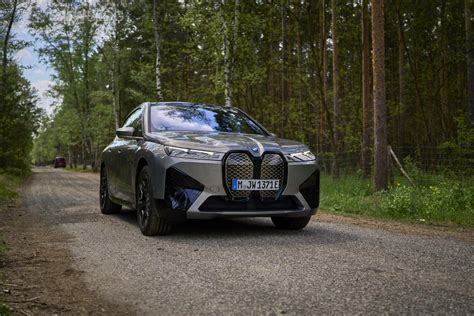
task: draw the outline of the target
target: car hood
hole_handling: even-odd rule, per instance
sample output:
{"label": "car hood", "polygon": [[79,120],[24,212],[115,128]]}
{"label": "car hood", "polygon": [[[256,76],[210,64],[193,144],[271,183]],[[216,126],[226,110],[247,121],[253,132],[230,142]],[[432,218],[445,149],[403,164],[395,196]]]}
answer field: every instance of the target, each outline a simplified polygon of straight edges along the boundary
{"label": "car hood", "polygon": [[152,140],[165,145],[199,150],[203,150],[217,152],[226,152],[232,150],[247,150],[256,156],[265,151],[275,151],[287,153],[301,152],[307,150],[307,147],[303,144],[295,141],[269,136],[250,134],[229,133],[217,132],[204,133],[200,132],[159,132],[147,134]]}

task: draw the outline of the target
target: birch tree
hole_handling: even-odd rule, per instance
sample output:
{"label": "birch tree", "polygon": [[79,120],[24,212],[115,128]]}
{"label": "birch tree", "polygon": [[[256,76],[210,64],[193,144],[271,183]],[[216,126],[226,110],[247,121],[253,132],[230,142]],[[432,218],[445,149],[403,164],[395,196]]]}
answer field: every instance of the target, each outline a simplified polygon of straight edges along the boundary
{"label": "birch tree", "polygon": [[162,90],[161,75],[161,62],[160,49],[161,43],[160,28],[160,24],[158,18],[158,7],[159,5],[158,0],[153,0],[153,23],[155,42],[156,53],[155,64],[155,68],[156,90],[156,96],[158,102],[163,100]]}
{"label": "birch tree", "polygon": [[236,54],[237,50],[238,30],[240,14],[240,0],[235,0],[234,7],[234,16],[232,29],[229,25],[229,23],[226,18],[225,5],[225,1],[223,0],[217,2],[217,12],[222,29],[223,43],[222,49],[223,53],[224,81],[224,98],[226,106],[232,106],[233,104],[232,86],[233,74],[233,66],[235,62]]}
{"label": "birch tree", "polygon": [[[89,117],[91,109],[90,96],[91,92],[90,81],[90,59],[94,49],[97,25],[90,6],[87,2],[80,6],[76,6],[72,3],[52,2],[43,9],[34,4],[31,12],[29,27],[36,38],[44,42],[44,46],[37,48],[42,59],[51,65],[56,72],[54,89],[56,93],[61,95],[64,103],[68,106],[73,107],[80,119],[81,133],[81,155],[83,167],[87,164],[87,156],[92,157],[92,140],[89,135]],[[91,165],[96,164],[93,158]]]}

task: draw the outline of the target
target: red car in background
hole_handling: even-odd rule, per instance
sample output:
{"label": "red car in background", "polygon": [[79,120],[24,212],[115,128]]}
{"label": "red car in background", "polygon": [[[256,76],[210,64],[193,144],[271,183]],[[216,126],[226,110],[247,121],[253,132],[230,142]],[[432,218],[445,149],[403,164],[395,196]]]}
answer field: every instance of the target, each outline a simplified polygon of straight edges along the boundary
{"label": "red car in background", "polygon": [[64,157],[56,157],[54,160],[53,165],[54,163],[54,168],[65,168],[66,166],[66,161]]}

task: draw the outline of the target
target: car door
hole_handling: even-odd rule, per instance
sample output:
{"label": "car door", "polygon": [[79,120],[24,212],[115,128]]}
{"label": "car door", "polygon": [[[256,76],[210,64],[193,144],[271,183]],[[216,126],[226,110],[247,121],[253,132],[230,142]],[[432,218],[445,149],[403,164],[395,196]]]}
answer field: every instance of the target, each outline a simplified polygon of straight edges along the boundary
{"label": "car door", "polygon": [[115,167],[116,181],[117,179],[116,186],[117,198],[133,203],[134,200],[131,175],[135,167],[135,154],[143,140],[141,128],[142,114],[142,108],[140,107],[133,111],[127,118],[123,126],[121,127],[133,127],[135,130],[134,136],[130,137],[120,137],[116,149],[115,147],[116,152],[115,156],[116,158],[114,163]]}

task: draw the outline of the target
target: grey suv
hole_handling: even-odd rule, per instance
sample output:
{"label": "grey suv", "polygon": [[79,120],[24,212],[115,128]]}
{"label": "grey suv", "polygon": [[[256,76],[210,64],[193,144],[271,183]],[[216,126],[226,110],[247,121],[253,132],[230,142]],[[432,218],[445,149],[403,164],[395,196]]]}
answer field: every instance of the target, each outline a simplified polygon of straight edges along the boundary
{"label": "grey suv", "polygon": [[303,229],[319,207],[319,168],[318,161],[305,145],[298,142],[278,138],[241,110],[234,108],[182,102],[143,103],[130,113],[123,126],[116,131],[116,138],[102,153],[100,184],[100,208],[103,214],[118,213],[123,205],[137,210],[138,225],[144,236],[169,234],[177,224],[187,219],[210,219],[220,217],[270,217],[277,228],[286,229]]}

